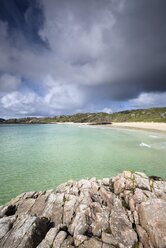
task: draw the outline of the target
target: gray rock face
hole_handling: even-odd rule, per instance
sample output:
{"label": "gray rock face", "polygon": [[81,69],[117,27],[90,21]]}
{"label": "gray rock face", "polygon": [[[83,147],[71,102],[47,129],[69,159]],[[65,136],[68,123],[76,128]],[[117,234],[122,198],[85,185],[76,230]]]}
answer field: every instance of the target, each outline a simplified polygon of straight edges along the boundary
{"label": "gray rock face", "polygon": [[0,206],[0,248],[66,248],[71,248],[75,247],[84,248],[137,248],[166,248],[166,182],[159,179],[148,178],[144,173],[126,171],[121,174],[111,179],[107,178],[100,180],[93,178],[89,180],[71,181],[61,185],[54,190],[50,190],[45,192],[31,192],[22,194],[4,206]]}

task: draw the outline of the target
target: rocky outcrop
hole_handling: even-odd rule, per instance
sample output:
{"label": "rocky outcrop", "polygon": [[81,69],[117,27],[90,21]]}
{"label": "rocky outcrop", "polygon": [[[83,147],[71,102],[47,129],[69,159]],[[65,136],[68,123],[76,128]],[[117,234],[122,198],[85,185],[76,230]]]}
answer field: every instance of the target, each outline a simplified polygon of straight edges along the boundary
{"label": "rocky outcrop", "polygon": [[5,248],[32,248],[36,247],[41,248],[71,248],[75,247],[84,248],[145,248],[166,248],[166,182],[157,177],[147,177],[144,173],[126,171],[121,174],[110,179],[106,178],[102,180],[98,180],[94,178],[88,180],[74,181],[70,181],[61,185],[54,190],[50,190],[45,192],[31,192],[22,194],[4,206],[0,206],[0,247]]}

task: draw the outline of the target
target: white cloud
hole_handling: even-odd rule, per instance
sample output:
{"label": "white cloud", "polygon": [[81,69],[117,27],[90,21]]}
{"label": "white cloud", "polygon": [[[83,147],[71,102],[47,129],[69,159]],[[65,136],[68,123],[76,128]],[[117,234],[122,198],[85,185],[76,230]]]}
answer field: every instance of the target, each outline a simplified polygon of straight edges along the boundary
{"label": "white cloud", "polygon": [[113,110],[110,108],[105,108],[100,112],[108,113],[109,114],[113,113]]}
{"label": "white cloud", "polygon": [[81,107],[84,103],[85,100],[83,92],[81,92],[81,91],[77,85],[71,84],[65,84],[62,82],[54,82],[53,78],[49,76],[47,79],[48,81],[45,83],[49,85],[49,88],[43,100],[47,104],[52,108],[55,109],[62,109],[60,110],[70,109],[78,107]]}
{"label": "white cloud", "polygon": [[3,96],[0,101],[1,105],[1,111],[3,116],[8,118],[8,117],[12,116],[13,117],[27,116],[32,115],[40,115],[37,113],[42,112],[40,113],[46,114],[46,111],[45,113],[43,112],[43,108],[44,106],[41,98],[33,92],[25,93],[21,93],[17,91],[11,93],[9,93]]}
{"label": "white cloud", "polygon": [[47,85],[46,91],[44,95],[40,96],[32,91],[28,91],[24,92],[14,91],[3,95],[0,99],[1,111],[3,114],[3,116],[12,115],[10,116],[39,115],[56,115],[60,113],[68,110],[75,109],[83,107],[85,100],[83,92],[80,91],[78,86],[74,85],[67,85],[60,82],[55,82],[51,76],[48,76],[44,79],[46,80],[44,84]]}
{"label": "white cloud", "polygon": [[131,100],[129,100],[129,104],[130,106],[142,108],[147,107],[151,107],[164,106],[165,108],[166,102],[166,94],[165,92],[163,93],[142,93],[138,96],[139,97]]}
{"label": "white cloud", "polygon": [[22,112],[31,113],[34,111],[35,105],[37,103],[38,99],[36,95],[33,92],[25,94],[21,94],[20,92],[14,91],[16,92],[9,93],[5,95],[1,98],[1,101],[2,107],[8,111],[10,110],[11,114],[12,112],[15,113],[17,115],[22,114]]}

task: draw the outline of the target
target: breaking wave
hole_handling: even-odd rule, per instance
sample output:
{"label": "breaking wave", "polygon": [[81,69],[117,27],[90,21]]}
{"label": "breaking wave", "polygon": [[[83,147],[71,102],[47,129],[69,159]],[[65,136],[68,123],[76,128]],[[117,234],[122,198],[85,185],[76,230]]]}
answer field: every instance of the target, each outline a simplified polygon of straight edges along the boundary
{"label": "breaking wave", "polygon": [[144,147],[151,148],[151,146],[147,144],[142,142],[142,144],[141,142],[139,146]]}

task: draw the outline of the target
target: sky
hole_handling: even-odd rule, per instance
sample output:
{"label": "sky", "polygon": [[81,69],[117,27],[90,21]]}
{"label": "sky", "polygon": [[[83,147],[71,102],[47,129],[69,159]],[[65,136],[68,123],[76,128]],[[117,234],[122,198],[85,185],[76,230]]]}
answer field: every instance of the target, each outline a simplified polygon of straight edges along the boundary
{"label": "sky", "polygon": [[31,116],[53,116],[63,114],[71,114],[81,112],[105,112],[109,113],[128,109],[158,107],[166,106],[166,0],[61,0],[0,0],[0,117],[7,118]]}

